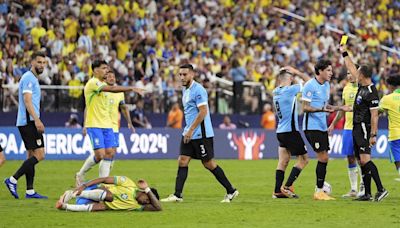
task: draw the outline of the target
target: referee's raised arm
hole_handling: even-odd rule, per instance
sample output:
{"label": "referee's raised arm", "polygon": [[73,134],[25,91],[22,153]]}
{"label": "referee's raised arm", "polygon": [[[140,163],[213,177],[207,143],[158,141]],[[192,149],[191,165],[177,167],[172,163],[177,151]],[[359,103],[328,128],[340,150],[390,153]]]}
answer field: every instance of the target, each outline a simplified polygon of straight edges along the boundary
{"label": "referee's raised arm", "polygon": [[345,62],[346,67],[353,77],[354,76],[356,79],[357,82],[359,79],[359,72],[358,72],[355,64],[354,64],[347,51],[347,47],[344,45],[340,45],[339,49]]}

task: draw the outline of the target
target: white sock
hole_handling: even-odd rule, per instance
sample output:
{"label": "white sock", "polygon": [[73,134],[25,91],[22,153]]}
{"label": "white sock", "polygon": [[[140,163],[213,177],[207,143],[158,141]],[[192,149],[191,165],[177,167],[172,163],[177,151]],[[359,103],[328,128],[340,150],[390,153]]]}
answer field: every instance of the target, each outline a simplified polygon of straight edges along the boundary
{"label": "white sock", "polygon": [[351,186],[351,190],[357,191],[358,175],[358,168],[356,167],[352,167],[354,168],[348,168],[348,174]]}
{"label": "white sock", "polygon": [[106,195],[106,191],[101,189],[96,189],[92,190],[88,190],[82,191],[82,193],[78,196],[80,197],[96,201],[103,201],[105,199]]}
{"label": "white sock", "polygon": [[323,189],[321,188],[317,188],[316,191],[317,193],[322,192],[323,192]]}
{"label": "white sock", "polygon": [[35,194],[35,190],[33,189],[29,189],[31,190],[26,190],[26,194],[32,195]]}
{"label": "white sock", "polygon": [[111,174],[110,173],[111,168],[112,160],[107,160],[103,159],[100,163],[99,168],[99,177],[107,177]]}
{"label": "white sock", "polygon": [[17,184],[17,179],[16,179],[12,176],[9,178],[11,183],[16,184]]}
{"label": "white sock", "polygon": [[90,212],[92,209],[93,205],[91,204],[79,205],[69,204],[65,204],[65,209],[69,211],[82,212]]}
{"label": "white sock", "polygon": [[95,158],[94,154],[91,154],[85,161],[81,169],[80,168],[79,174],[82,175],[86,174],[91,168],[97,164],[96,160],[95,162]]}
{"label": "white sock", "polygon": [[397,169],[399,174],[400,176],[400,168]]}

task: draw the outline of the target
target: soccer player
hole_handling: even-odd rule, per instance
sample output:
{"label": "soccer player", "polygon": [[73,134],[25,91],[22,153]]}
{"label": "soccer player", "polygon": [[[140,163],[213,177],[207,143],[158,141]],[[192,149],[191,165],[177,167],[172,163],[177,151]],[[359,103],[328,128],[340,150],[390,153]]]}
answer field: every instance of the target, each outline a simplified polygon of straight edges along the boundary
{"label": "soccer player", "polygon": [[365,189],[365,194],[355,199],[359,201],[369,201],[372,199],[371,194],[371,175],[376,184],[378,192],[375,195],[374,200],[379,202],[388,196],[388,191],[383,187],[377,167],[371,159],[371,147],[376,143],[376,139],[378,127],[378,119],[379,99],[378,92],[373,84],[371,79],[372,73],[372,67],[365,65],[360,66],[358,70],[349,56],[344,46],[340,46],[340,50],[344,59],[346,67],[359,83],[359,87],[357,92],[355,101],[353,106],[344,111],[353,111],[353,139],[355,154],[360,160],[361,167]]}
{"label": "soccer player", "polygon": [[[128,128],[133,132],[135,132],[135,128],[133,127],[128,107],[126,106],[124,93],[108,93],[108,100],[110,112],[110,116],[112,121],[112,127],[114,133],[115,143],[110,154],[107,149],[103,159],[100,163],[100,167],[107,166],[107,168],[109,164],[102,164],[107,163],[113,164],[114,156],[119,145],[119,136],[120,116],[119,109],[128,123]],[[110,69],[106,74],[106,83],[110,86],[114,86],[116,82],[115,73]]]}
{"label": "soccer player", "polygon": [[[347,156],[348,166],[348,174],[350,182],[351,190],[347,193],[341,196],[345,198],[350,197],[355,197],[359,196],[364,195],[364,187],[361,175],[360,176],[360,187],[359,192],[357,192],[358,174],[359,173],[357,165],[357,161],[355,155],[354,155],[352,131],[353,127],[353,112],[338,111],[335,118],[331,124],[328,129],[329,134],[331,134],[333,130],[335,125],[345,116],[345,124],[344,129],[342,135],[342,154]],[[357,94],[358,86],[355,77],[354,78],[348,70],[347,73],[347,78],[348,82],[344,88],[342,95],[343,104],[346,106],[352,106],[354,103],[356,92]]]}
{"label": "soccer player", "polygon": [[42,73],[46,64],[45,54],[41,52],[36,52],[32,54],[31,61],[31,69],[22,75],[19,84],[19,104],[16,125],[18,128],[28,154],[27,159],[15,173],[14,175],[6,179],[3,181],[14,198],[18,199],[17,184],[18,179],[24,174],[26,178],[26,191],[25,198],[47,199],[47,197],[41,195],[35,191],[33,187],[35,174],[35,168],[36,164],[45,158],[43,135],[45,128],[40,118],[40,109],[41,91],[38,79],[37,77]]}
{"label": "soccer player", "polygon": [[320,59],[315,66],[315,70],[316,76],[305,84],[302,93],[303,109],[304,113],[303,122],[303,129],[305,132],[306,138],[316,153],[318,161],[316,169],[316,183],[317,187],[314,196],[314,200],[334,200],[334,198],[326,194],[322,189],[324,184],[326,173],[326,169],[329,158],[328,152],[329,148],[329,142],[327,128],[326,112],[331,112],[339,110],[339,108],[328,104],[330,93],[330,86],[329,82],[333,74],[331,63],[329,60]]}
{"label": "soccer player", "polygon": [[[392,75],[387,78],[387,83],[388,87],[391,92],[390,94],[383,96],[380,102],[380,110],[388,112],[389,122],[389,128],[388,126],[389,133],[388,138],[390,149],[390,155],[391,161],[395,163],[396,169],[400,176],[400,75]],[[396,178],[395,181],[400,181],[400,178]]]}
{"label": "soccer player", "polygon": [[193,66],[190,64],[185,64],[180,67],[179,74],[183,87],[182,94],[183,92],[182,99],[186,125],[183,132],[180,147],[180,155],[178,159],[179,165],[176,180],[175,189],[175,193],[166,198],[161,200],[163,202],[183,202],[183,197],[182,192],[188,173],[188,166],[191,159],[200,159],[205,168],[209,170],[226,190],[227,193],[221,202],[229,203],[236,197],[239,195],[239,191],[234,188],[226,177],[222,168],[218,166],[214,158],[213,138],[214,134],[208,107],[208,97],[207,92],[203,86],[195,81],[194,80],[195,72]]}
{"label": "soccer player", "polygon": [[[279,155],[279,159],[276,171],[275,189],[272,196],[274,198],[299,198],[292,189],[293,184],[307,164],[309,160],[304,142],[299,132],[298,121],[298,116],[296,104],[297,96],[302,90],[302,83],[292,85],[295,75],[299,76],[306,82],[310,80],[310,77],[294,68],[287,66],[281,70],[278,76],[278,87],[273,90],[273,101],[279,121],[277,129],[277,138],[279,142],[279,146],[278,151]],[[297,161],[295,165],[292,169],[289,177],[285,185],[282,185],[284,178],[284,174],[292,155],[297,156]]]}
{"label": "soccer player", "polygon": [[[115,136],[113,130],[112,120],[110,115],[109,96],[108,92],[115,93],[132,91],[141,94],[145,91],[139,88],[119,86],[113,86],[107,85],[104,81],[109,68],[106,62],[102,60],[95,60],[92,64],[93,76],[87,83],[84,90],[86,106],[84,118],[85,119],[84,124],[83,134],[88,134],[91,140],[94,152],[94,153],[87,158],[79,172],[76,175],[76,186],[80,186],[84,181],[84,174],[105,157],[105,154],[113,154],[114,148],[116,143],[115,140]],[[99,168],[99,177],[105,177],[109,176],[112,161],[102,162]]]}
{"label": "soccer player", "polygon": [[[116,176],[114,177],[106,177],[95,179],[78,187],[75,191],[69,190],[64,193],[59,199],[56,204],[56,208],[62,210],[81,212],[89,212],[111,210],[145,211],[160,211],[162,210],[158,194],[156,189],[150,188],[145,180],[139,180],[136,185],[130,178],[123,176]],[[68,201],[79,196],[76,204],[68,204]]]}

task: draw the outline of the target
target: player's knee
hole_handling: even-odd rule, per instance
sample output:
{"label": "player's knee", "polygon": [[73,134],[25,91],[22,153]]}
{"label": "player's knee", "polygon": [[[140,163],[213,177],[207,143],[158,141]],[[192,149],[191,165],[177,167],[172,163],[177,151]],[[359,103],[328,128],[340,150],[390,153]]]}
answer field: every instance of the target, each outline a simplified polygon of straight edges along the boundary
{"label": "player's knee", "polygon": [[286,168],[288,166],[290,159],[291,158],[280,158],[279,161],[279,166],[283,168]]}
{"label": "player's knee", "polygon": [[216,163],[212,160],[207,160],[209,161],[202,161],[203,166],[208,169],[211,170],[213,170],[217,167]]}
{"label": "player's knee", "polygon": [[180,156],[178,159],[178,163],[180,167],[187,167],[190,160],[187,158]]}

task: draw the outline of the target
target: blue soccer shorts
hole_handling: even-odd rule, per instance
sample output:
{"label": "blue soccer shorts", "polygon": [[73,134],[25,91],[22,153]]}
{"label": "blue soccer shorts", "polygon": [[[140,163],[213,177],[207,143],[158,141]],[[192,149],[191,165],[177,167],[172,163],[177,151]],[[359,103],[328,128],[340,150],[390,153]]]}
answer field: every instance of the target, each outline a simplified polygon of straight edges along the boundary
{"label": "blue soccer shorts", "polygon": [[342,155],[349,156],[350,156],[354,155],[354,151],[353,140],[352,130],[343,130],[342,133],[342,147],[341,151]]}
{"label": "blue soccer shorts", "polygon": [[112,128],[87,128],[87,132],[89,136],[94,150],[101,149],[111,148],[115,146],[115,137]]}
{"label": "blue soccer shorts", "polygon": [[399,162],[400,160],[400,138],[399,140],[389,141],[390,153],[390,158],[391,162]]}

